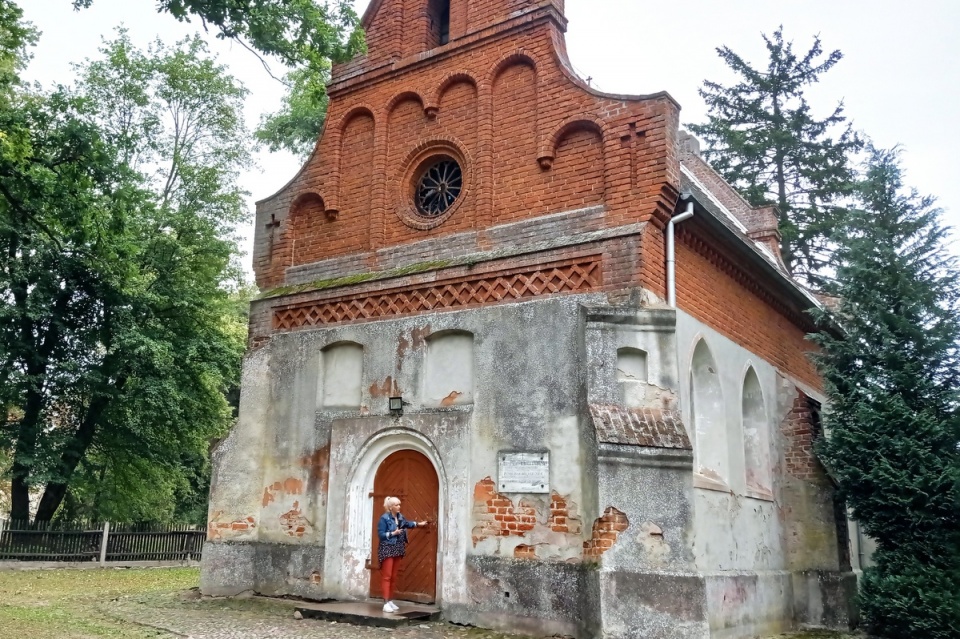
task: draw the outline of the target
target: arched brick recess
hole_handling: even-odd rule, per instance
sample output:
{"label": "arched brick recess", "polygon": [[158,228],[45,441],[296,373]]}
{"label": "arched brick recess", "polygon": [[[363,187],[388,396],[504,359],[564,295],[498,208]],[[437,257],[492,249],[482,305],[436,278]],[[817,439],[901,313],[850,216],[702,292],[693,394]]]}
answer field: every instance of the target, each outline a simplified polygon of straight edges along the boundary
{"label": "arched brick recess", "polygon": [[537,204],[540,194],[535,186],[543,183],[536,160],[536,136],[529,133],[537,130],[537,109],[532,107],[537,101],[537,73],[528,58],[516,57],[510,60],[493,82],[493,121],[499,133],[493,140],[492,150],[495,160],[493,170],[493,206],[491,224],[513,221],[517,217],[543,208]]}
{"label": "arched brick recess", "polygon": [[318,192],[309,191],[300,194],[294,199],[290,209],[288,232],[290,236],[289,244],[293,255],[288,263],[293,266],[312,262],[322,257],[317,250],[319,245],[316,241],[330,224],[326,214],[326,209],[323,198]]}
{"label": "arched brick recess", "polygon": [[575,120],[564,125],[550,140],[550,154],[553,158],[549,170],[541,175],[544,185],[542,198],[548,209],[556,210],[564,208],[571,209],[603,203],[605,192],[606,159],[602,130],[595,122],[584,120]]}

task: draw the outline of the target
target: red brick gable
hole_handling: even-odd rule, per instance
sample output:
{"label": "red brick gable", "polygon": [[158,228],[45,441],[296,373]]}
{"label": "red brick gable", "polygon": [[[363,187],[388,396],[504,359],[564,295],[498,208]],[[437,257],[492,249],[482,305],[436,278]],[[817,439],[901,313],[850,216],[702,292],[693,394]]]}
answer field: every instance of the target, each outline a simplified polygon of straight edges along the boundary
{"label": "red brick gable", "polygon": [[[679,107],[666,93],[643,97],[607,95],[588,89],[570,70],[563,47],[564,19],[555,0],[450,0],[451,39],[448,44],[423,51],[425,34],[407,24],[395,30],[396,12],[426,11],[428,0],[384,0],[368,12],[370,54],[335,70],[326,125],[315,151],[298,175],[282,191],[258,204],[253,268],[261,290],[291,282],[290,272],[334,258],[357,255],[365,272],[383,270],[379,255],[387,248],[600,204],[607,211],[595,228],[652,220],[659,225],[671,214],[678,193],[679,163],[675,146]],[[420,223],[412,204],[412,185],[423,162],[439,152],[454,158],[464,169],[463,191],[453,212],[440,223]],[[393,57],[389,65],[375,62],[380,54]],[[398,37],[414,49],[397,49]],[[453,23],[466,18],[462,31]]]}
{"label": "red brick gable", "polygon": [[363,16],[362,25],[365,30],[369,60],[398,58],[417,54],[442,45],[439,29],[442,12],[448,11],[449,42],[453,42],[467,35],[507,20],[512,16],[538,6],[552,5],[561,16],[564,8],[563,0],[372,0]]}

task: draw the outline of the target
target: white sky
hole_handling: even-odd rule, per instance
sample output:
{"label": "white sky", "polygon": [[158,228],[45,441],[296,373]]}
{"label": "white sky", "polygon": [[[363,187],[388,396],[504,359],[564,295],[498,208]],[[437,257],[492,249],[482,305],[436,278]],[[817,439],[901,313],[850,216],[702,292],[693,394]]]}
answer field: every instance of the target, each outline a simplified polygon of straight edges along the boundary
{"label": "white sky", "polygon": [[[765,66],[766,54],[760,33],[771,33],[782,23],[797,52],[806,52],[814,34],[820,34],[825,50],[841,49],[846,57],[808,92],[816,113],[825,116],[841,98],[855,127],[870,136],[879,147],[902,144],[908,183],[923,193],[935,195],[946,212],[944,220],[955,228],[960,227],[960,163],[957,158],[960,141],[960,3],[956,0],[769,0],[673,0],[669,3],[646,0],[566,0],[568,51],[573,64],[583,77],[592,77],[593,85],[606,92],[642,94],[666,90],[682,105],[681,123],[702,121],[706,110],[696,90],[705,78],[728,84],[733,78],[714,51],[725,44],[757,66]],[[100,38],[122,23],[136,44],[144,46],[157,37],[171,42],[200,29],[199,23],[181,24],[167,14],[157,14],[153,0],[94,0],[93,8],[74,13],[70,0],[17,0],[30,20],[43,32],[26,76],[47,86],[70,83],[74,77],[69,63],[96,56]],[[258,59],[238,45],[214,41],[212,48],[251,92],[246,117],[252,130],[261,113],[277,109],[284,88],[268,76]],[[274,193],[294,175],[300,164],[288,155],[263,153],[258,156],[259,168],[243,178],[252,202]],[[356,0],[361,15],[369,0]],[[243,235],[252,237],[252,221]]]}

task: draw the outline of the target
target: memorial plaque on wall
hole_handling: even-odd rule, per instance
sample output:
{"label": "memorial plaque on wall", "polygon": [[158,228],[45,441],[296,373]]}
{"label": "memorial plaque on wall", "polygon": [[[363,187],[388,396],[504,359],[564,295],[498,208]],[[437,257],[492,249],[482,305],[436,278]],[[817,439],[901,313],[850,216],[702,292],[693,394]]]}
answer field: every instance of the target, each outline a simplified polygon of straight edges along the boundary
{"label": "memorial plaque on wall", "polygon": [[550,493],[549,470],[549,452],[500,452],[498,456],[498,491],[505,493]]}

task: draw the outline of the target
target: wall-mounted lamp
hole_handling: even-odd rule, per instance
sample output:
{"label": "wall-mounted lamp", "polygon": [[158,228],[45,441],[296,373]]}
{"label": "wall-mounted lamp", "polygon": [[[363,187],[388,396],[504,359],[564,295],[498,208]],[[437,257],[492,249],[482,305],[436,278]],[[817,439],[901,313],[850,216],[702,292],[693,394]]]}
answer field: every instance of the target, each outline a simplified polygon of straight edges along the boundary
{"label": "wall-mounted lamp", "polygon": [[402,397],[389,397],[389,410],[392,415],[399,416],[403,414],[403,405],[404,403]]}

